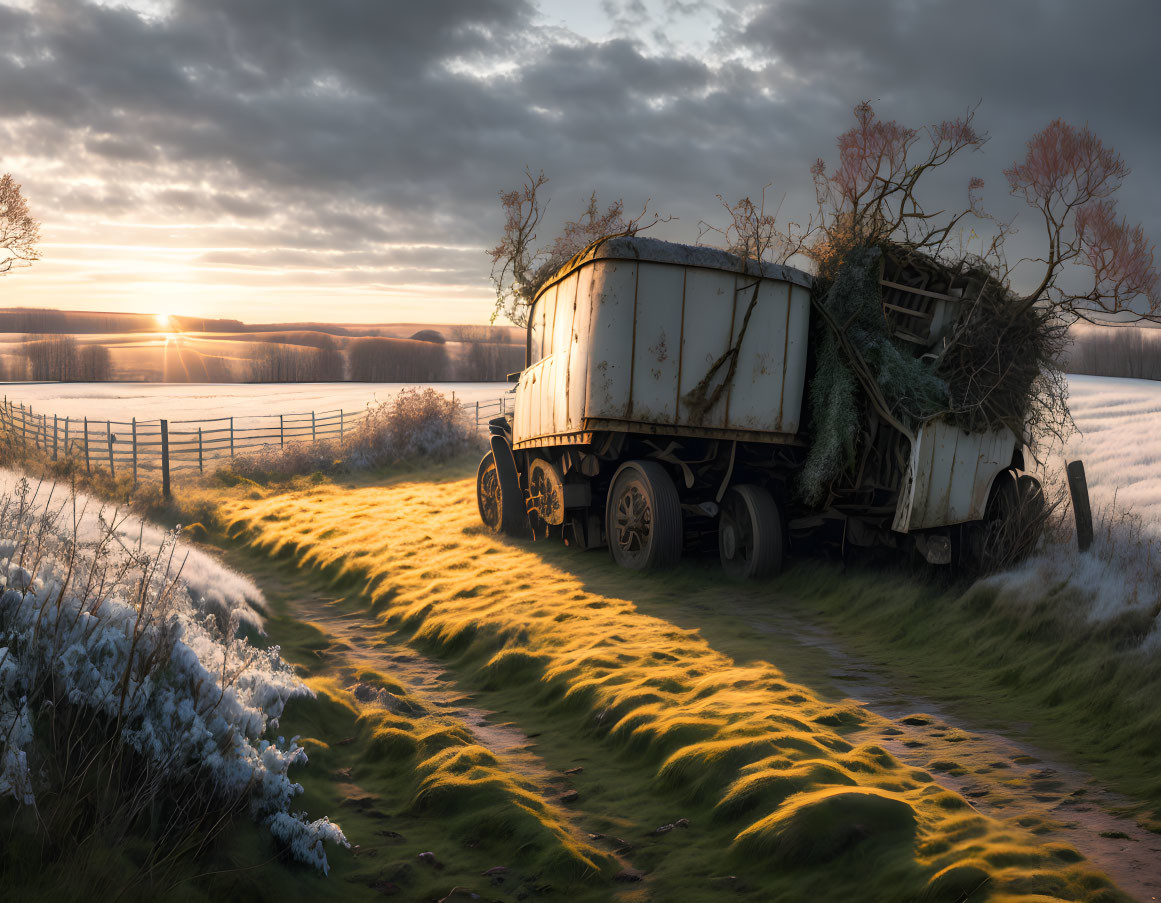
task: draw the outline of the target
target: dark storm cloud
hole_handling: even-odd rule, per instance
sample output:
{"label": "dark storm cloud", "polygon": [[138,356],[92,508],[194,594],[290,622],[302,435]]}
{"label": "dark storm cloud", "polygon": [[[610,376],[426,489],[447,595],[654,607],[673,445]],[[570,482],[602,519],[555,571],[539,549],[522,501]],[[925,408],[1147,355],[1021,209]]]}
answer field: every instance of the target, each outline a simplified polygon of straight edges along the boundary
{"label": "dark storm cloud", "polygon": [[[828,157],[857,100],[876,99],[881,113],[914,125],[945,118],[982,99],[978,122],[995,136],[977,166],[1002,198],[999,169],[1017,156],[1028,135],[1057,115],[1091,124],[1118,147],[1137,171],[1124,207],[1158,234],[1156,77],[1151,45],[1161,31],[1161,5],[1110,1],[1098,9],[1079,1],[986,3],[845,0],[718,4],[666,0],[656,17],[641,0],[604,3],[620,37],[598,43],[562,29],[538,26],[535,4],[518,0],[429,0],[423,3],[296,0],[180,0],[162,17],[145,17],[128,9],[49,0],[28,11],[0,6],[0,138],[7,153],[56,159],[105,187],[54,181],[51,169],[36,180],[41,203],[70,213],[160,220],[179,215],[206,219],[208,236],[228,237],[254,254],[217,262],[276,267],[289,248],[317,249],[338,268],[379,267],[376,278],[432,267],[432,279],[486,286],[486,258],[454,253],[439,267],[439,252],[387,250],[392,243],[487,247],[501,224],[495,192],[518,181],[525,162],[552,176],[552,217],[574,216],[593,187],[606,202],[623,193],[631,210],[651,196],[658,207],[681,218],[668,233],[692,241],[698,218],[714,216],[715,194],[755,194],[772,179],[777,193],[791,192],[784,213],[799,214],[812,196],[807,169],[814,156]],[[671,16],[701,15],[704,37],[716,39],[705,59],[675,49],[649,50],[632,36],[663,32]]]}

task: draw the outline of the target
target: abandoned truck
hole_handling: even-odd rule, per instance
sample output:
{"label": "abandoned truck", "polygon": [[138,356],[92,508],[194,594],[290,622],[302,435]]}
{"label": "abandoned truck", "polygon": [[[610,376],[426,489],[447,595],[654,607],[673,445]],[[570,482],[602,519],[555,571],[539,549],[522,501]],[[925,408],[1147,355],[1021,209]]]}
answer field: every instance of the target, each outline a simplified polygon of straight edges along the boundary
{"label": "abandoned truck", "polygon": [[[746,261],[722,251],[639,237],[618,237],[595,243],[554,274],[538,292],[530,311],[525,369],[519,374],[511,413],[490,422],[491,448],[478,466],[477,491],[480,516],[490,529],[539,539],[554,536],[582,549],[607,545],[620,566],[641,570],[671,566],[688,549],[716,547],[725,573],[734,578],[766,577],[780,569],[790,538],[827,530],[852,546],[908,546],[936,564],[979,553],[990,526],[1009,515],[1023,493],[1039,489],[1024,469],[1022,443],[1009,429],[971,433],[941,420],[929,420],[914,431],[871,410],[853,474],[831,486],[823,503],[808,507],[796,495],[793,484],[810,448],[803,418],[812,312],[810,275],[789,267]],[[962,299],[884,279],[883,312],[895,336],[923,354],[951,326]]]}

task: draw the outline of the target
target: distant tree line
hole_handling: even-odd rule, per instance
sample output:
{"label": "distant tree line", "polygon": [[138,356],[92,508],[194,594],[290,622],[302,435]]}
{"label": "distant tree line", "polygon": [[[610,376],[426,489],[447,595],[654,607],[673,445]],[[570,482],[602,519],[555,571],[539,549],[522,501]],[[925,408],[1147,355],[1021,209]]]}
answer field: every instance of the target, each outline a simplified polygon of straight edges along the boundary
{"label": "distant tree line", "polygon": [[450,379],[451,371],[448,351],[444,344],[431,341],[408,339],[374,338],[360,338],[352,340],[349,347],[350,377],[352,381],[369,382],[430,382]]}
{"label": "distant tree line", "polygon": [[270,343],[255,344],[249,364],[248,380],[254,382],[321,382],[342,381],[344,377],[344,361],[342,352],[333,338],[320,335],[317,347]]}
{"label": "distant tree line", "polygon": [[80,346],[72,335],[40,335],[28,337],[23,344],[22,352],[27,362],[27,378],[34,380],[53,381],[107,381],[111,375],[111,357],[108,348],[102,345],[91,344]]}
{"label": "distant tree line", "polygon": [[1068,351],[1063,368],[1066,372],[1076,374],[1161,380],[1161,329],[1137,327],[1104,327],[1079,333]]}
{"label": "distant tree line", "polygon": [[[282,382],[332,382],[336,381],[385,382],[503,381],[508,374],[523,368],[524,346],[508,342],[511,333],[491,327],[455,327],[448,338],[437,330],[423,329],[409,339],[381,337],[337,339],[332,335],[310,331],[272,332],[246,344],[239,342],[239,348],[249,348],[241,362],[203,353],[188,354],[161,378],[219,381]],[[18,357],[7,366],[0,362],[0,379],[30,379],[40,381],[103,381],[115,378],[109,349],[101,344],[84,343],[71,334],[29,333],[25,335]]]}

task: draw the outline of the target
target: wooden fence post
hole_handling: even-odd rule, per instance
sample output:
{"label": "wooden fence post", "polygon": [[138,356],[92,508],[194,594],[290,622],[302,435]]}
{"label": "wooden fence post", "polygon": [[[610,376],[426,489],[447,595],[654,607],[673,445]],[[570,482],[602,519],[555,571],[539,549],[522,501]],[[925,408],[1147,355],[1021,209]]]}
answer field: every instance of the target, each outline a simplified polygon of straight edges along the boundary
{"label": "wooden fence post", "polygon": [[132,417],[132,473],[134,485],[136,485],[138,480],[138,460],[137,437],[137,429],[136,418]]}
{"label": "wooden fence post", "polygon": [[64,436],[64,450],[66,458],[69,456],[69,430],[70,418],[66,417],[65,419]]}
{"label": "wooden fence post", "polygon": [[1076,524],[1078,548],[1082,552],[1086,551],[1091,545],[1093,540],[1093,531],[1091,509],[1083,461],[1077,460],[1067,464],[1067,475]]}
{"label": "wooden fence post", "polygon": [[54,414],[53,444],[52,453],[52,458],[55,462],[58,458],[58,416]]}
{"label": "wooden fence post", "polygon": [[114,446],[115,437],[111,432],[111,422],[107,420],[107,433],[108,453],[110,472],[111,478],[115,479]]}
{"label": "wooden fence post", "polygon": [[344,439],[344,413],[342,409],[340,409],[340,447],[342,446]]}
{"label": "wooden fence post", "polygon": [[91,473],[91,466],[89,450],[89,432],[88,430],[87,415],[84,419],[84,445],[86,469],[86,473]]}
{"label": "wooden fence post", "polygon": [[162,479],[163,485],[163,497],[168,500],[171,496],[170,483],[169,437],[167,420],[163,419],[160,421],[161,435]]}
{"label": "wooden fence post", "polygon": [[284,447],[285,443],[284,428],[284,415],[280,414],[280,447]]}
{"label": "wooden fence post", "polygon": [[203,434],[202,427],[198,426],[198,454],[199,472],[204,474],[203,440]]}
{"label": "wooden fence post", "polygon": [[230,458],[233,459],[235,454],[234,447],[235,440],[234,437],[234,419],[232,415],[230,418],[230,431],[229,438]]}
{"label": "wooden fence post", "polygon": [[312,443],[317,442],[316,421],[316,416],[314,411],[311,412],[312,424]]}

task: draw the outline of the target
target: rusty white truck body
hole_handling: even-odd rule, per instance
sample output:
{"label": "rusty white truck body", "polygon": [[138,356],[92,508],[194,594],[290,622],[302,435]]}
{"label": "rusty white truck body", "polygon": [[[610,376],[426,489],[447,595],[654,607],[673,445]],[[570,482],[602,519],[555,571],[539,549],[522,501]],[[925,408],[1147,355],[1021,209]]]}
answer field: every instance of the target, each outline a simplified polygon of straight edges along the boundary
{"label": "rusty white truck body", "polygon": [[590,442],[594,434],[604,430],[705,436],[766,442],[793,442],[798,438],[805,381],[810,307],[809,276],[788,267],[763,267],[756,303],[741,346],[736,371],[721,402],[701,416],[683,401],[714,362],[733,345],[751,299],[755,276],[723,268],[729,256],[706,248],[693,255],[679,245],[641,239],[613,239],[560,272],[542,290],[533,307],[528,334],[528,365],[516,387],[513,448]]}
{"label": "rusty white truck body", "polygon": [[[811,321],[810,276],[790,267],[747,263],[725,252],[637,237],[620,237],[595,244],[555,274],[540,290],[531,308],[527,334],[527,365],[515,385],[512,415],[492,422],[493,450],[480,466],[480,514],[493,528],[542,535],[562,534],[565,541],[585,548],[608,544],[619,562],[630,567],[663,567],[700,537],[715,536],[724,567],[736,577],[760,576],[777,569],[788,534],[829,523],[842,523],[843,544],[895,544],[907,534],[932,562],[950,559],[951,527],[984,521],[1005,473],[1016,481],[1021,444],[1009,430],[972,434],[943,421],[927,422],[916,431],[873,425],[856,478],[816,511],[795,503],[792,482],[808,451],[805,403]],[[927,346],[954,322],[957,299],[884,281],[888,323],[898,322],[897,337]]]}

